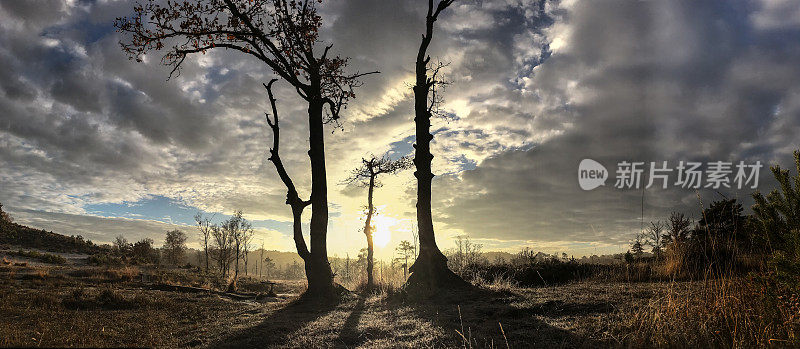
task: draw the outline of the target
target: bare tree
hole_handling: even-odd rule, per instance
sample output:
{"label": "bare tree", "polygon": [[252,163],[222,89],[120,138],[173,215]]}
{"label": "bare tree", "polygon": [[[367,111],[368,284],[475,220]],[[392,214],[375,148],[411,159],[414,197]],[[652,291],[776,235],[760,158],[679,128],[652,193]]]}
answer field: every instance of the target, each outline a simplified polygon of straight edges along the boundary
{"label": "bare tree", "polygon": [[463,273],[467,266],[478,262],[481,256],[483,244],[476,244],[471,241],[467,235],[460,235],[456,237],[456,247],[451,256],[453,268],[457,270],[459,273]]}
{"label": "bare tree", "polygon": [[209,271],[209,245],[211,238],[211,221],[209,218],[205,218],[202,214],[198,212],[194,217],[195,221],[198,225],[198,228],[201,239],[202,244],[205,258],[205,271],[207,275]]}
{"label": "bare tree", "polygon": [[231,292],[237,290],[240,267],[240,260],[246,257],[246,246],[252,238],[253,230],[251,224],[244,218],[241,210],[236,210],[231,218],[222,223],[222,230],[226,231],[231,241],[231,258],[234,264],[234,275],[228,288]]}
{"label": "bare tree", "polygon": [[132,244],[122,235],[118,235],[112,243],[114,249],[119,253],[124,255],[125,254],[129,253],[132,247]]}
{"label": "bare tree", "polygon": [[292,206],[293,214],[298,214],[295,207],[313,205],[310,227],[311,249],[300,247],[306,243],[297,243],[299,253],[305,262],[308,281],[308,293],[323,296],[333,290],[333,277],[327,256],[328,201],[324,141],[324,124],[339,121],[341,111],[354,96],[354,89],[361,85],[359,78],[367,74],[346,74],[347,58],[330,55],[331,45],[320,48],[319,30],[323,22],[315,7],[320,0],[202,0],[181,2],[173,1],[148,0],[134,6],[134,13],[129,17],[116,18],[115,26],[124,36],[121,46],[131,59],[141,60],[147,52],[167,49],[161,63],[173,67],[171,74],[177,72],[188,55],[220,49],[237,51],[258,60],[291,85],[308,106],[309,138],[309,154],[311,166],[311,195],[308,201],[300,200],[293,188],[288,188],[287,203]]}
{"label": "bare tree", "polygon": [[430,150],[430,143],[434,136],[430,133],[431,117],[441,100],[436,91],[436,87],[440,85],[441,80],[436,77],[442,65],[431,66],[427,51],[433,36],[434,24],[441,13],[452,4],[455,0],[441,0],[434,7],[434,0],[428,0],[428,8],[426,16],[426,26],[417,55],[415,64],[416,82],[413,88],[415,103],[415,114],[416,138],[414,162],[416,168],[415,175],[418,184],[417,193],[417,217],[419,240],[419,254],[415,262],[410,269],[411,273],[406,284],[406,290],[416,289],[422,291],[443,287],[456,287],[468,284],[448,268],[447,259],[437,246],[435,238],[431,208],[432,180],[434,176],[431,169],[431,165],[433,157]]}
{"label": "bare tree", "polygon": [[259,277],[260,278],[262,277],[264,264],[264,251],[265,253],[264,246],[264,241],[262,240],[261,242],[261,246],[259,252],[259,259],[257,264]]}
{"label": "bare tree", "polygon": [[656,222],[651,222],[649,227],[645,231],[645,244],[651,246],[653,255],[658,258],[661,254],[663,247],[663,243],[662,236],[667,227],[667,223],[662,221],[654,221]]}
{"label": "bare tree", "polygon": [[233,261],[234,255],[232,245],[233,247],[233,238],[229,229],[225,228],[225,222],[222,226],[214,225],[211,226],[211,232],[214,244],[211,255],[215,261],[218,269],[223,279],[228,277],[230,265]]}
{"label": "bare tree", "polygon": [[373,229],[372,222],[372,218],[375,211],[373,203],[373,196],[375,188],[382,186],[377,177],[384,174],[392,174],[411,167],[411,160],[407,157],[402,157],[393,161],[386,155],[379,157],[373,155],[368,158],[362,158],[362,164],[351,171],[351,175],[343,181],[343,184],[355,185],[368,188],[367,212],[363,231],[366,236],[368,248],[367,263],[367,283],[370,287],[374,285],[373,270],[374,258]]}
{"label": "bare tree", "polygon": [[249,255],[251,244],[254,237],[254,231],[251,224],[248,222],[248,229],[244,230],[242,234],[242,246],[243,252],[242,257],[244,261],[244,265],[245,275],[248,276]]}
{"label": "bare tree", "polygon": [[672,245],[677,247],[682,245],[689,238],[690,228],[692,221],[683,214],[676,212],[672,212],[669,218],[669,224],[667,233],[663,237],[663,242],[665,246]]}

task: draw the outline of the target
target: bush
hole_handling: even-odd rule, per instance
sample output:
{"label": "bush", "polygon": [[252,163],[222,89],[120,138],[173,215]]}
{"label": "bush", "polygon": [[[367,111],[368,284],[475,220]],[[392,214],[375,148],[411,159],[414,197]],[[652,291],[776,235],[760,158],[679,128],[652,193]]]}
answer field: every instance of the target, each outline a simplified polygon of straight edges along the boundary
{"label": "bush", "polygon": [[67,261],[64,257],[53,254],[46,253],[42,253],[37,251],[27,251],[19,250],[15,251],[9,252],[9,254],[17,256],[36,260],[42,262],[52,264],[66,264]]}
{"label": "bush", "polygon": [[619,265],[606,265],[582,263],[573,260],[564,261],[553,259],[538,260],[532,259],[524,263],[505,262],[492,264],[488,263],[475,263],[467,266],[461,276],[466,280],[474,283],[503,284],[511,283],[523,287],[550,286],[589,278],[599,274],[612,275],[618,275],[625,266]]}
{"label": "bush", "polygon": [[62,300],[61,305],[67,309],[80,310],[104,309],[109,310],[128,310],[152,305],[150,299],[141,295],[137,295],[131,298],[127,298],[112,288],[106,287],[94,293],[89,293],[81,287],[68,294]]}

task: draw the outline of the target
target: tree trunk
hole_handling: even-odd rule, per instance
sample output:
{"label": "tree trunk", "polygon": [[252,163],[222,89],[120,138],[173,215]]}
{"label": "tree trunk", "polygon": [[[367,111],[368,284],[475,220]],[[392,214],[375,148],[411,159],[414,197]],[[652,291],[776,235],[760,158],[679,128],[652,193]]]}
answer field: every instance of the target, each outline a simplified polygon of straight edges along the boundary
{"label": "tree trunk", "polygon": [[234,277],[230,287],[234,292],[236,289],[238,280],[239,272],[240,247],[239,243],[237,241],[236,245],[235,262],[235,266]]}
{"label": "tree trunk", "polygon": [[[310,225],[310,257],[306,264],[306,275],[308,283],[308,293],[315,295],[328,295],[333,289],[333,277],[327,254],[327,246],[326,242],[328,218],[328,205],[326,169],[324,147],[323,110],[324,105],[321,95],[309,96],[308,112],[309,116],[310,147],[309,154],[311,166],[312,189],[311,196],[312,213]],[[319,77],[312,77],[312,91],[319,91]]]}
{"label": "tree trunk", "polygon": [[375,176],[373,173],[370,178],[368,193],[368,210],[364,230],[366,237],[368,246],[367,257],[367,276],[368,280],[367,283],[369,287],[373,287],[374,283],[373,271],[374,267],[373,262],[374,251],[373,234],[371,224],[372,217],[374,212],[373,197],[375,182]]}
{"label": "tree trunk", "polygon": [[415,262],[409,269],[411,273],[406,283],[406,289],[416,288],[420,290],[428,290],[443,287],[450,287],[454,285],[462,285],[466,282],[447,268],[447,259],[441,252],[436,244],[432,218],[431,203],[433,174],[431,168],[433,156],[430,151],[430,143],[434,136],[430,133],[431,119],[431,111],[429,107],[429,93],[434,83],[427,75],[430,58],[427,54],[427,50],[432,38],[434,22],[439,11],[432,13],[434,3],[430,0],[428,14],[426,18],[426,30],[421,43],[415,63],[416,83],[413,89],[415,101],[415,114],[416,138],[414,163],[416,168],[414,174],[418,181],[417,200],[417,213],[419,244],[419,254]]}
{"label": "tree trunk", "polygon": [[208,242],[206,237],[205,242],[205,271],[207,275],[209,271],[209,257]]}

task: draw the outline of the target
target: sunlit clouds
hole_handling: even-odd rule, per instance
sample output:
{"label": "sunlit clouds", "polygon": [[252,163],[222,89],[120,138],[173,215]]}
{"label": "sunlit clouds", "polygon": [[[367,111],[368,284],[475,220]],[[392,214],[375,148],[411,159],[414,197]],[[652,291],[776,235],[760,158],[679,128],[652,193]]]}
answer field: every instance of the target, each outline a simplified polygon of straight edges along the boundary
{"label": "sunlit clouds", "polygon": [[[643,219],[640,194],[604,188],[590,193],[581,191],[573,174],[583,157],[610,163],[618,161],[713,160],[788,163],[800,132],[800,22],[788,1],[584,1],[462,1],[441,19],[432,51],[434,58],[447,63],[443,111],[448,117],[433,121],[433,206],[438,245],[451,248],[454,236],[467,235],[489,250],[513,251],[525,247],[579,255],[620,251],[642,222],[674,210],[689,213],[697,211],[696,193],[677,190],[646,193]],[[169,68],[159,65],[160,57],[149,55],[142,64],[128,60],[120,49],[111,21],[132,11],[130,2],[63,2],[9,1],[0,3],[0,200],[19,222],[65,234],[80,234],[102,243],[119,234],[160,239],[165,231],[179,226],[193,236],[191,214],[201,211],[220,220],[240,208],[257,229],[256,245],[263,240],[266,248],[292,251],[290,208],[285,203],[285,189],[266,156],[272,139],[263,116],[269,108],[263,86],[273,74],[251,59],[220,50],[188,58],[180,75],[168,80]],[[331,218],[328,240],[330,254],[355,256],[366,243],[363,232],[366,190],[341,184],[363,156],[388,154],[393,158],[413,153],[413,64],[422,27],[424,2],[349,0],[324,5],[322,34],[338,54],[349,56],[352,71],[381,71],[364,78],[340,125],[328,127],[325,141]],[[384,185],[375,191],[377,257],[390,259],[399,241],[413,239],[416,188],[412,169],[380,178]],[[281,156],[302,197],[310,195],[306,108],[287,84],[278,82],[276,93],[282,126]],[[748,191],[725,193],[748,201]],[[718,194],[704,191],[699,194],[710,200]]]}

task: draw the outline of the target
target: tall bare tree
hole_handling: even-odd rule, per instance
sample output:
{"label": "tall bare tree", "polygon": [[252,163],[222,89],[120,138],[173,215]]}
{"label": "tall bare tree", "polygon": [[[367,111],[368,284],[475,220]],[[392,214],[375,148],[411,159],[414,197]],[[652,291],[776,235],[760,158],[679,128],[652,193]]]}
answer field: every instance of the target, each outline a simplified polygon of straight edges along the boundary
{"label": "tall bare tree", "polygon": [[437,94],[437,86],[441,86],[442,80],[437,76],[443,65],[432,65],[427,51],[433,37],[434,25],[440,14],[452,4],[455,0],[441,0],[434,6],[434,0],[428,0],[428,6],[425,31],[417,54],[415,67],[416,77],[416,82],[413,88],[415,103],[415,114],[416,138],[414,162],[416,168],[415,175],[418,184],[417,193],[417,217],[419,240],[419,255],[410,269],[411,273],[405,286],[407,290],[429,290],[441,287],[454,287],[466,285],[466,282],[450,270],[447,265],[447,259],[436,244],[431,207],[432,185],[433,174],[431,167],[433,156],[430,150],[430,144],[433,136],[430,132],[431,118],[440,102],[440,98]]}
{"label": "tall bare tree", "polygon": [[134,6],[134,15],[118,18],[115,22],[116,29],[127,36],[120,44],[131,59],[141,60],[143,55],[150,51],[167,49],[161,62],[173,68],[171,75],[179,70],[187,56],[217,49],[233,50],[255,58],[292,86],[307,105],[309,129],[309,154],[311,166],[311,195],[308,201],[301,200],[289,189],[287,204],[291,205],[294,214],[297,206],[313,205],[310,227],[310,248],[297,248],[305,263],[308,282],[308,293],[323,296],[333,290],[333,277],[327,256],[328,201],[323,124],[339,120],[340,112],[355,95],[353,90],[360,85],[359,77],[366,74],[346,74],[347,58],[330,55],[331,44],[320,48],[319,30],[323,22],[315,7],[320,0],[217,0],[175,1],[148,0]]}
{"label": "tall bare tree", "polygon": [[402,170],[410,168],[412,164],[408,157],[402,157],[393,161],[386,155],[379,157],[373,155],[368,158],[363,158],[360,166],[352,170],[350,176],[343,181],[343,184],[350,184],[368,188],[367,205],[367,212],[363,231],[366,236],[368,248],[367,259],[367,283],[370,287],[374,285],[373,271],[374,255],[373,232],[372,218],[375,212],[373,201],[374,192],[375,188],[382,186],[377,177],[384,174],[393,174]]}
{"label": "tall bare tree", "polygon": [[249,228],[242,232],[242,247],[243,251],[242,256],[244,263],[245,276],[248,276],[249,256],[252,241],[254,237],[254,230],[249,222],[247,226]]}

